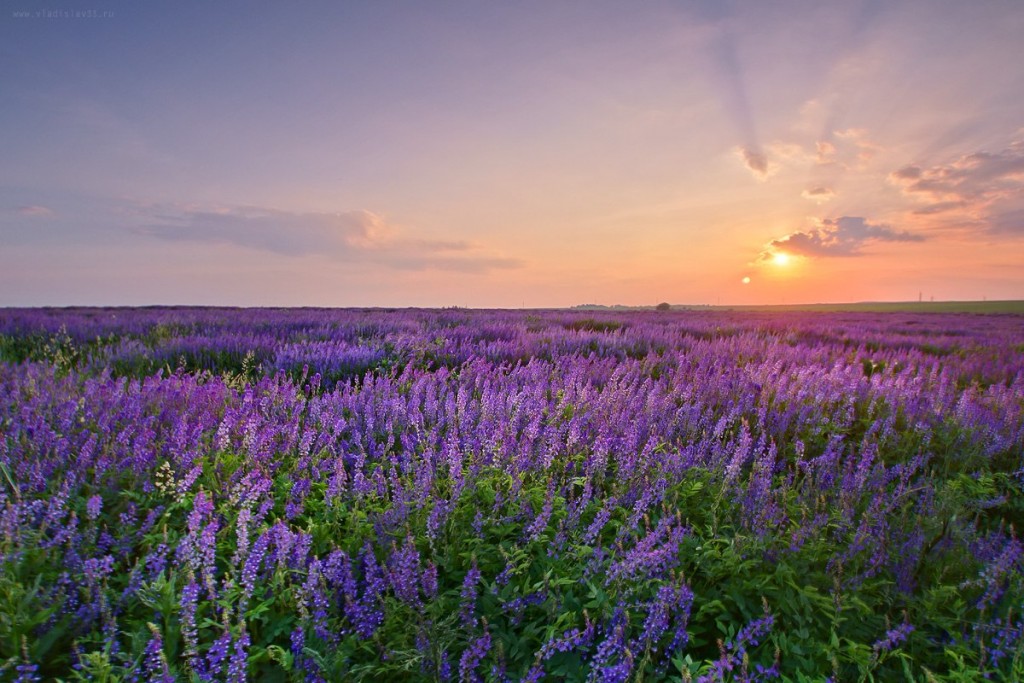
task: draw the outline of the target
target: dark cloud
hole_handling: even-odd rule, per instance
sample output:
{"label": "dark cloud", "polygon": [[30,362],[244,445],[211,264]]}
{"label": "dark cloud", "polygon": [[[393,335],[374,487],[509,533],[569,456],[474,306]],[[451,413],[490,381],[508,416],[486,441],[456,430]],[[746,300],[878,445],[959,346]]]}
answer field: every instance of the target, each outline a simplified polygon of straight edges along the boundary
{"label": "dark cloud", "polygon": [[804,190],[801,195],[806,199],[818,202],[822,202],[830,200],[835,196],[835,192],[830,188],[822,186],[817,186]]}
{"label": "dark cloud", "polygon": [[361,260],[406,270],[435,269],[465,272],[480,272],[497,268],[513,268],[522,265],[518,260],[486,254],[468,242],[405,238],[374,213],[362,210],[337,213],[298,213],[258,207],[239,207],[225,210],[165,209],[149,213],[154,222],[136,229],[138,233],[170,241],[228,244],[288,256],[320,255],[335,260]]}
{"label": "dark cloud", "polygon": [[998,153],[980,151],[962,156],[949,163],[924,168],[917,165],[908,165],[890,174],[889,179],[907,195],[923,203],[922,207],[913,212],[917,215],[931,215],[950,212],[962,212],[972,219],[971,224],[987,226],[992,232],[1024,232],[1020,218],[1024,208],[1024,141],[1017,141]]}
{"label": "dark cloud", "polygon": [[891,174],[892,179],[899,181],[911,181],[919,179],[922,174],[922,169],[916,166],[910,165],[897,170]]}
{"label": "dark cloud", "polygon": [[770,169],[767,156],[762,151],[748,147],[742,147],[738,151],[741,158],[744,164],[757,178],[762,180],[767,178],[770,174]]}
{"label": "dark cloud", "polygon": [[761,255],[761,260],[770,260],[775,252],[782,251],[793,254],[813,257],[856,256],[862,253],[861,249],[866,245],[877,242],[917,242],[925,240],[922,236],[904,231],[898,231],[886,225],[871,223],[861,217],[844,216],[837,219],[824,219],[819,221],[816,228],[804,231],[798,231],[772,241]]}

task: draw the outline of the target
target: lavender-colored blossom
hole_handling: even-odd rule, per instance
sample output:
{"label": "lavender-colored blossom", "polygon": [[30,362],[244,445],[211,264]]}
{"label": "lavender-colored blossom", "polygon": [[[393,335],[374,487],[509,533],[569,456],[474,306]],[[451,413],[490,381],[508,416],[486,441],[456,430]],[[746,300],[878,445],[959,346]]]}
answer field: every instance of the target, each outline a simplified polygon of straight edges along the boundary
{"label": "lavender-colored blossom", "polygon": [[555,480],[551,479],[549,484],[544,503],[541,509],[524,531],[524,535],[527,541],[536,541],[543,533],[546,529],[553,510],[554,484]]}
{"label": "lavender-colored blossom", "polygon": [[587,680],[605,683],[623,683],[628,679],[633,667],[633,655],[628,646],[627,637],[628,622],[625,612],[618,608],[604,629],[604,638],[595,651],[591,672]]}
{"label": "lavender-colored blossom", "polygon": [[35,683],[44,679],[36,673],[40,667],[36,664],[27,662],[23,662],[16,665],[14,669],[17,675],[13,680],[14,683]]}
{"label": "lavender-colored blossom", "polygon": [[443,682],[450,681],[452,678],[452,671],[450,659],[446,651],[442,651],[438,668],[438,679]]}
{"label": "lavender-colored blossom", "polygon": [[147,680],[162,683],[174,683],[174,678],[171,674],[163,647],[163,639],[158,627],[152,624],[148,624],[151,632],[151,636],[144,650],[142,666]]}
{"label": "lavender-colored blossom", "polygon": [[247,629],[243,623],[241,633],[238,639],[234,644],[234,649],[229,662],[227,679],[228,683],[244,683],[247,679],[247,673],[248,649],[250,645],[250,638]]}
{"label": "lavender-colored blossom", "polygon": [[432,598],[436,597],[438,590],[438,576],[436,564],[432,561],[428,561],[423,569],[421,579],[421,584],[424,595],[428,598]]}
{"label": "lavender-colored blossom", "polygon": [[685,644],[687,635],[686,626],[694,595],[686,585],[670,585],[660,586],[655,598],[650,601],[642,629],[642,643],[649,647],[659,642],[675,623],[676,627],[666,653],[670,654]]}
{"label": "lavender-colored blossom", "polygon": [[96,520],[99,516],[101,512],[103,504],[103,500],[101,496],[97,495],[93,495],[87,501],[86,507],[87,517],[91,520]]}
{"label": "lavender-colored blossom", "polygon": [[193,579],[187,583],[182,592],[180,603],[179,619],[181,623],[181,631],[184,644],[184,660],[192,669],[198,669],[199,646],[196,614],[200,590],[199,584]]}
{"label": "lavender-colored blossom", "polygon": [[460,611],[462,624],[467,628],[471,627],[475,619],[476,601],[478,593],[478,584],[483,576],[474,561],[464,578],[460,594],[461,598],[461,604]]}
{"label": "lavender-colored blossom", "polygon": [[253,596],[259,570],[265,558],[271,539],[271,532],[267,531],[260,535],[255,542],[244,563],[240,577],[240,583],[243,588],[243,603]]}
{"label": "lavender-colored blossom", "polygon": [[617,499],[613,496],[606,500],[603,508],[599,511],[586,530],[581,540],[585,544],[592,544],[597,538],[605,525],[611,517],[617,503]]}
{"label": "lavender-colored blossom", "polygon": [[377,562],[372,548],[367,544],[363,549],[363,589],[358,601],[349,607],[349,616],[359,637],[363,639],[370,639],[384,621],[382,597],[386,587],[385,575]]}
{"label": "lavender-colored blossom", "polygon": [[408,604],[414,605],[419,603],[419,554],[410,535],[402,547],[393,550],[389,565],[389,571],[392,587],[397,597]]}
{"label": "lavender-colored blossom", "polygon": [[981,578],[979,582],[983,585],[985,590],[976,603],[979,610],[996,603],[1006,590],[1008,577],[1019,571],[1024,561],[1024,545],[1015,538],[1011,538],[981,572]]}
{"label": "lavender-colored blossom", "polygon": [[649,532],[619,559],[612,564],[608,571],[608,583],[618,580],[627,579],[640,574],[655,576],[663,574],[678,564],[678,555],[681,542],[689,532],[686,528],[675,523],[674,517],[663,517],[654,529]]}
{"label": "lavender-colored blossom", "polygon": [[483,677],[476,673],[477,668],[490,649],[491,645],[491,637],[489,633],[485,633],[484,635],[474,640],[461,656],[459,665],[460,681],[475,683],[483,681]]}
{"label": "lavender-colored blossom", "polygon": [[511,615],[510,617],[513,624],[518,624],[522,619],[523,614],[528,607],[542,604],[546,601],[548,596],[546,591],[541,590],[510,600],[503,605],[504,612]]}
{"label": "lavender-colored blossom", "polygon": [[232,634],[225,623],[222,633],[213,643],[207,652],[206,659],[206,673],[213,680],[217,679],[223,671],[224,665],[230,654],[230,647],[232,643]]}
{"label": "lavender-colored blossom", "polygon": [[905,641],[914,630],[914,627],[907,622],[887,631],[884,637],[873,644],[872,648],[876,655],[890,651]]}
{"label": "lavender-colored blossom", "polygon": [[1018,618],[1015,622],[1009,618],[1005,621],[997,616],[991,623],[977,626],[974,633],[978,645],[984,642],[983,651],[983,664],[987,664],[993,667],[999,667],[1006,658],[1014,656],[1024,644],[1024,622]]}
{"label": "lavender-colored blossom", "polygon": [[236,523],[236,550],[231,563],[237,566],[243,562],[247,555],[249,547],[249,529],[252,519],[252,513],[249,507],[243,507],[239,511]]}
{"label": "lavender-colored blossom", "polygon": [[[747,659],[748,651],[758,645],[763,637],[770,631],[774,624],[774,617],[769,614],[764,617],[753,621],[744,626],[736,636],[729,641],[721,645],[721,654],[708,673],[697,679],[697,683],[713,683],[726,680],[726,674],[738,667],[742,666]],[[771,676],[770,671],[765,674]]]}
{"label": "lavender-colored blossom", "polygon": [[538,683],[545,677],[545,671],[543,665],[538,664],[531,667],[527,672],[525,676],[521,679],[521,683]]}
{"label": "lavender-colored blossom", "polygon": [[415,647],[423,655],[420,664],[420,674],[427,675],[435,671],[436,664],[433,660],[431,642],[429,635],[426,628],[422,628],[417,631],[415,639]]}
{"label": "lavender-colored blossom", "polygon": [[583,629],[575,628],[566,631],[559,637],[552,637],[537,653],[537,660],[543,662],[558,653],[569,652],[589,646],[597,632],[596,624],[588,619],[586,625]]}

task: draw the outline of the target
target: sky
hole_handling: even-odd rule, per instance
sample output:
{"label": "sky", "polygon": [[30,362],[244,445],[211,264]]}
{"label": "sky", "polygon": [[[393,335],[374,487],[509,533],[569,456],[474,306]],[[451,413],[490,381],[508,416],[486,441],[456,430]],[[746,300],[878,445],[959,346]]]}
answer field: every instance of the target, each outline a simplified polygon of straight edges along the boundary
{"label": "sky", "polygon": [[1021,0],[672,1],[273,2],[9,0],[0,14],[0,306],[135,305],[564,307],[581,304],[765,304],[870,301],[1024,299],[1024,14]]}

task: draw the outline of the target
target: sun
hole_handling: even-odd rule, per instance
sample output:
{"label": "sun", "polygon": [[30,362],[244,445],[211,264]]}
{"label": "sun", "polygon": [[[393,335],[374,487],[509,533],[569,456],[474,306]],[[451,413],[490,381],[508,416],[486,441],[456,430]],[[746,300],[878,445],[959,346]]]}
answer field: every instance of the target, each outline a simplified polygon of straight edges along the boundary
{"label": "sun", "polygon": [[792,257],[788,253],[782,252],[774,252],[771,259],[772,264],[779,266],[785,266],[789,265],[792,261]]}

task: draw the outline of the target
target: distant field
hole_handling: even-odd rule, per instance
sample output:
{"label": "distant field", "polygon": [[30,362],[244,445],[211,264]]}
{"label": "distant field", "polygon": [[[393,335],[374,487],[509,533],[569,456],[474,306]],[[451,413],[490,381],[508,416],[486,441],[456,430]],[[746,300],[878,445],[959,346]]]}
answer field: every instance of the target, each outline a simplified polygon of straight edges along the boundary
{"label": "distant field", "polygon": [[923,302],[910,301],[906,302],[874,302],[806,304],[763,306],[716,306],[708,307],[714,310],[755,311],[809,311],[832,312],[904,312],[927,313],[964,313],[987,314],[1024,314],[1024,300],[1010,300],[1008,301],[957,301]]}
{"label": "distant field", "polygon": [[[921,302],[916,301],[894,302],[821,303],[811,304],[759,305],[696,305],[676,304],[671,306],[671,311],[803,312],[910,313],[957,313],[980,314],[1024,314],[1024,300],[1007,300],[1003,301],[955,301]],[[574,306],[572,310],[623,312],[638,310],[653,310],[654,306],[625,306],[581,305]]]}

